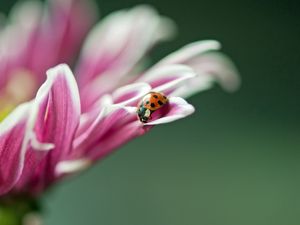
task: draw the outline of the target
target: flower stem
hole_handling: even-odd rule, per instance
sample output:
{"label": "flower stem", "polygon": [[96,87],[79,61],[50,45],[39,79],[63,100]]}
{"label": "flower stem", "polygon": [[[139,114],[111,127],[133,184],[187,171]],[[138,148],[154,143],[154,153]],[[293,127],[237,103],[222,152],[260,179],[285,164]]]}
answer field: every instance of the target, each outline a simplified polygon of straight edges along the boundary
{"label": "flower stem", "polygon": [[31,218],[33,214],[34,215],[35,215],[40,212],[40,207],[37,200],[34,198],[26,196],[6,196],[0,198],[0,225],[30,225],[32,224],[28,224],[28,220],[29,214]]}

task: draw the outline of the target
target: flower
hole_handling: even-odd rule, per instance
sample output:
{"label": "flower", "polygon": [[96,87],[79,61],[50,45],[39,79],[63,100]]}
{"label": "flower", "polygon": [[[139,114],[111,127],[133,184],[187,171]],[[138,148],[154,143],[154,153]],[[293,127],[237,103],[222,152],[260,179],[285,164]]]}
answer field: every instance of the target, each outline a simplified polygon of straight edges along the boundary
{"label": "flower", "polygon": [[[0,82],[0,113],[2,120],[0,124],[0,194],[5,195],[22,193],[38,196],[58,181],[67,176],[80,172],[112,152],[125,143],[149,131],[153,126],[174,121],[186,117],[194,112],[194,107],[183,99],[195,93],[210,88],[216,80],[225,90],[234,91],[239,85],[239,78],[235,67],[226,56],[218,52],[220,44],[213,40],[201,41],[190,44],[171,54],[149,68],[145,68],[143,62],[148,51],[160,41],[166,40],[173,36],[175,29],[173,22],[169,19],[159,15],[152,7],[143,5],[113,13],[96,25],[87,36],[74,69],[75,76],[67,64],[59,64],[63,62],[71,64],[85,34],[92,23],[95,14],[88,11],[92,8],[88,1],[52,0],[45,17],[38,3],[27,2],[17,8],[13,13],[14,21],[3,29],[0,42],[1,61],[0,66],[1,73]],[[140,122],[137,117],[137,104],[143,96],[151,91],[162,92],[170,98],[168,104],[153,113],[152,119],[147,123]],[[24,25],[21,18],[28,18],[30,26]],[[7,51],[9,45],[12,49],[12,53]],[[47,79],[43,82],[46,69]],[[30,100],[35,91],[37,96]],[[19,36],[26,37],[19,41]],[[20,89],[21,85],[26,87]]]}

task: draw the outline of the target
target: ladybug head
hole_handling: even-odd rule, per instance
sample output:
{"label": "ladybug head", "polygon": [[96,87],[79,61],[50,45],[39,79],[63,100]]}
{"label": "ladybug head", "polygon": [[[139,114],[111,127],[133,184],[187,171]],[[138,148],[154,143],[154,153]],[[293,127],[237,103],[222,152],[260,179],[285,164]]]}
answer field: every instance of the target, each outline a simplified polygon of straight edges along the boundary
{"label": "ladybug head", "polygon": [[137,114],[141,122],[146,123],[147,123],[150,118],[151,120],[151,112],[152,114],[151,110],[148,109],[143,107],[140,107],[137,112]]}

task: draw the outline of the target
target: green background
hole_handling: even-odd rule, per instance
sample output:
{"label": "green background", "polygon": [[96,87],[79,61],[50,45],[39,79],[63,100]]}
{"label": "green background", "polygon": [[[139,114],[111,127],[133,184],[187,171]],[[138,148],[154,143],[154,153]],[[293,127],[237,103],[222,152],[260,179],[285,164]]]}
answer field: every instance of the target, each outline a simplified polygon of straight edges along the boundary
{"label": "green background", "polygon": [[[240,71],[243,82],[240,90],[233,94],[225,93],[218,87],[188,99],[196,107],[197,112],[189,118],[170,124],[157,127],[145,136],[131,142],[84,174],[61,185],[45,199],[46,207],[46,224],[65,225],[99,225],[244,225],[300,225],[300,126],[300,95],[299,52],[300,28],[299,3],[292,1],[257,0],[247,1],[229,0],[225,1],[207,0],[163,1],[111,0],[98,2],[103,16],[116,9],[133,6],[139,3],[146,3],[155,6],[161,13],[175,19],[179,28],[179,35],[175,41],[160,45],[153,54],[156,60],[191,41],[210,38],[219,40],[223,45],[223,51],[232,57]],[[1,1],[1,11],[7,11],[15,1]]]}

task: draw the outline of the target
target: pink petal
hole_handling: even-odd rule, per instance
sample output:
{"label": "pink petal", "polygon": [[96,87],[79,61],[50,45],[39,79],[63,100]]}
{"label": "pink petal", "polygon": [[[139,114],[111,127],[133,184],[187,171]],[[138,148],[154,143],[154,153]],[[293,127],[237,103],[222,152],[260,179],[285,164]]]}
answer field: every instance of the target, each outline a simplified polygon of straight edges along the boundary
{"label": "pink petal", "polygon": [[171,97],[170,96],[168,105],[167,105],[163,107],[159,110],[157,111],[152,114],[152,119],[150,122],[143,124],[147,126],[150,125],[155,125],[172,122],[186,117],[193,113],[195,110],[193,106],[188,103],[183,99],[179,97]]}
{"label": "pink petal", "polygon": [[195,77],[191,79],[187,80],[178,87],[172,94],[174,96],[180,96],[184,98],[187,98],[202,91],[204,91],[211,88],[214,85],[215,81],[213,77],[207,74],[201,74],[197,73],[199,74]]}
{"label": "pink petal", "polygon": [[[86,163],[86,157],[93,161],[101,159],[111,153],[119,147],[129,141],[149,131],[153,125],[170,122],[183,118],[194,112],[194,108],[183,99],[176,97],[171,97],[168,104],[156,113],[153,114],[153,119],[150,123],[144,124],[137,119],[136,110],[135,106],[130,108],[126,107],[124,108],[117,104],[115,110],[109,110],[109,113],[102,112],[91,127],[87,131],[83,137],[79,137],[75,142],[76,153],[81,152],[81,154],[76,154],[81,166],[82,162],[81,159]],[[71,170],[72,173],[77,171],[77,161],[74,156],[75,166],[75,170],[71,159],[71,165],[66,167],[66,171]],[[59,171],[64,171],[64,168],[58,168]],[[84,167],[87,164],[83,163]],[[126,111],[125,108],[129,108]]]}
{"label": "pink petal", "polygon": [[[32,42],[34,38],[41,19],[42,11],[41,4],[37,1],[25,1],[19,3],[15,5],[10,15],[10,23],[5,25],[1,31],[0,36],[0,58],[1,62],[0,67],[0,89],[4,86],[9,79],[10,75],[17,70],[29,69],[27,64],[31,56],[29,56],[29,50],[33,52]],[[34,78],[38,80],[38,76]]]}
{"label": "pink petal", "polygon": [[94,124],[98,117],[106,111],[112,111],[117,108],[121,108],[124,106],[136,106],[138,101],[146,94],[150,92],[151,88],[148,84],[144,83],[135,83],[126,85],[117,89],[110,95],[104,95],[91,107],[89,111],[81,115],[81,120],[80,125],[77,131],[76,137],[80,136],[82,133],[86,133],[86,130]]}
{"label": "pink petal", "polygon": [[80,0],[50,0],[49,4],[45,7],[38,1],[23,1],[15,6],[10,15],[11,23],[7,24],[0,34],[0,58],[1,62],[0,67],[0,88],[5,85],[8,79],[3,79],[9,76],[17,70],[28,70],[37,81],[39,85],[44,82],[46,70],[60,63],[70,63],[74,62],[74,57],[79,51],[83,40],[90,27],[95,19],[95,8],[90,1]]}
{"label": "pink petal", "polygon": [[150,128],[151,127],[144,127],[140,122],[135,119],[125,125],[112,127],[106,134],[90,151],[90,156],[93,160],[97,160],[101,159],[109,154],[110,154],[119,147],[131,140],[146,133]]}
{"label": "pink petal", "polygon": [[19,178],[23,168],[24,162],[25,152],[27,148],[27,143],[24,142],[25,131],[28,114],[30,110],[30,104],[26,103],[16,108],[5,120],[0,123],[0,195],[8,191],[12,188]]}
{"label": "pink petal", "polygon": [[67,160],[62,161],[57,164],[56,168],[56,172],[58,176],[70,175],[81,171],[92,165],[93,162],[102,159],[122,145],[131,140],[143,134],[148,131],[152,127],[144,127],[140,122],[136,120],[136,116],[135,111],[127,113],[124,110],[120,109],[113,112],[105,118],[104,117],[96,122],[97,125],[93,127],[92,132],[89,132],[89,137],[82,142],[76,147],[74,153],[77,153],[72,156]]}
{"label": "pink petal", "polygon": [[173,91],[174,93],[185,81],[190,79],[196,76],[195,72],[189,67],[184,65],[174,64],[175,65],[170,65],[155,67],[144,74],[140,77],[139,77],[137,81],[140,82],[146,82],[150,84],[153,89],[153,91],[162,92],[167,95],[173,95]]}
{"label": "pink petal", "polygon": [[127,107],[130,106],[136,106],[138,101],[146,94],[150,92],[151,88],[148,84],[144,83],[135,83],[128,85],[124,86],[116,90],[110,95],[105,95],[100,98],[93,106],[89,111],[81,115],[80,124],[76,134],[76,138],[74,142],[74,149],[80,149],[74,152],[83,152],[82,158],[87,152],[90,147],[91,148],[100,137],[105,134],[105,132],[113,126],[120,124],[124,124],[130,117],[130,120],[136,120],[136,107]]}
{"label": "pink petal", "polygon": [[97,16],[97,7],[93,1],[79,0],[50,0],[48,22],[46,30],[48,35],[54,32],[56,35],[56,46],[58,51],[59,61],[56,61],[56,63],[60,63],[65,62],[69,63],[74,61],[69,61],[75,59],[75,55],[79,52],[81,45],[87,33],[96,20]]}
{"label": "pink petal", "polygon": [[203,40],[205,41],[200,41],[192,43],[189,44],[169,55],[160,61],[158,63],[156,66],[166,65],[175,64],[184,64],[198,56],[206,52],[214,50],[219,50],[221,46],[220,43],[214,40]]}
{"label": "pink petal", "polygon": [[78,128],[75,136],[75,140],[79,137],[83,135],[95,122],[99,116],[99,114],[102,114],[105,107],[113,105],[113,101],[111,95],[104,95],[93,105],[93,109],[92,107],[91,110],[85,113],[81,114],[80,119],[79,127]]}
{"label": "pink petal", "polygon": [[[84,99],[83,104],[91,104],[98,99],[101,95],[110,91],[117,87],[127,74],[134,70],[139,62],[143,59],[145,55],[158,41],[166,39],[173,33],[173,24],[167,19],[159,15],[152,7],[144,6],[138,6],[130,10],[123,10],[115,12],[107,17],[92,30],[84,46],[76,73],[79,77],[79,83],[82,90],[82,95]],[[86,102],[91,100],[91,103]]]}
{"label": "pink petal", "polygon": [[238,89],[241,83],[239,74],[237,69],[231,60],[225,55],[219,52],[208,52],[195,58],[188,63],[200,76],[208,76],[213,77],[213,79],[220,83],[221,87],[230,92],[234,91]]}
{"label": "pink petal", "polygon": [[184,85],[173,93],[174,95],[178,95],[183,97],[187,97],[200,91],[206,90],[212,86],[215,81],[219,82],[224,89],[228,91],[233,91],[237,89],[240,84],[240,80],[239,75],[236,68],[230,59],[226,56],[221,53],[216,51],[220,48],[220,44],[216,41],[210,40],[205,41],[201,41],[190,44],[182,48],[166,57],[156,64],[153,68],[157,68],[168,65],[171,65],[175,63],[179,63],[187,65],[193,68],[197,75],[195,78],[186,81]]}
{"label": "pink petal", "polygon": [[76,157],[86,157],[90,155],[90,150],[97,146],[102,142],[100,140],[104,139],[111,130],[117,127],[121,127],[130,121],[134,118],[135,120],[136,112],[136,107],[125,107],[118,105],[110,105],[112,106],[107,106],[102,109],[99,114],[95,119],[93,123],[88,127],[85,132],[82,132],[80,136],[77,136],[74,142],[74,152],[76,153]]}
{"label": "pink petal", "polygon": [[39,25],[28,45],[27,67],[32,70],[44,80],[44,75],[47,69],[52,67],[60,63],[73,63],[75,58],[74,56],[79,52],[82,42],[85,36],[95,19],[95,7],[91,6],[89,1],[78,0],[70,0],[66,1],[62,0],[51,0],[46,10],[47,14],[44,14],[44,18],[40,21]]}
{"label": "pink petal", "polygon": [[151,87],[149,84],[145,83],[134,83],[119,88],[112,93],[112,99],[115,105],[116,104],[123,105],[127,105],[136,106],[137,102],[145,95],[151,91]]}
{"label": "pink petal", "polygon": [[37,152],[32,148],[28,150],[26,157],[26,164],[21,179],[18,184],[18,188],[25,186],[31,187],[31,190],[39,191],[45,188],[55,180],[55,167],[57,163],[67,157],[72,151],[72,144],[75,133],[79,123],[80,113],[80,100],[76,82],[72,73],[67,65],[62,64],[48,71],[47,74],[48,79],[39,90],[35,99],[33,108],[29,120],[29,127],[34,134],[33,138],[36,143],[52,143],[55,147],[49,152]]}

